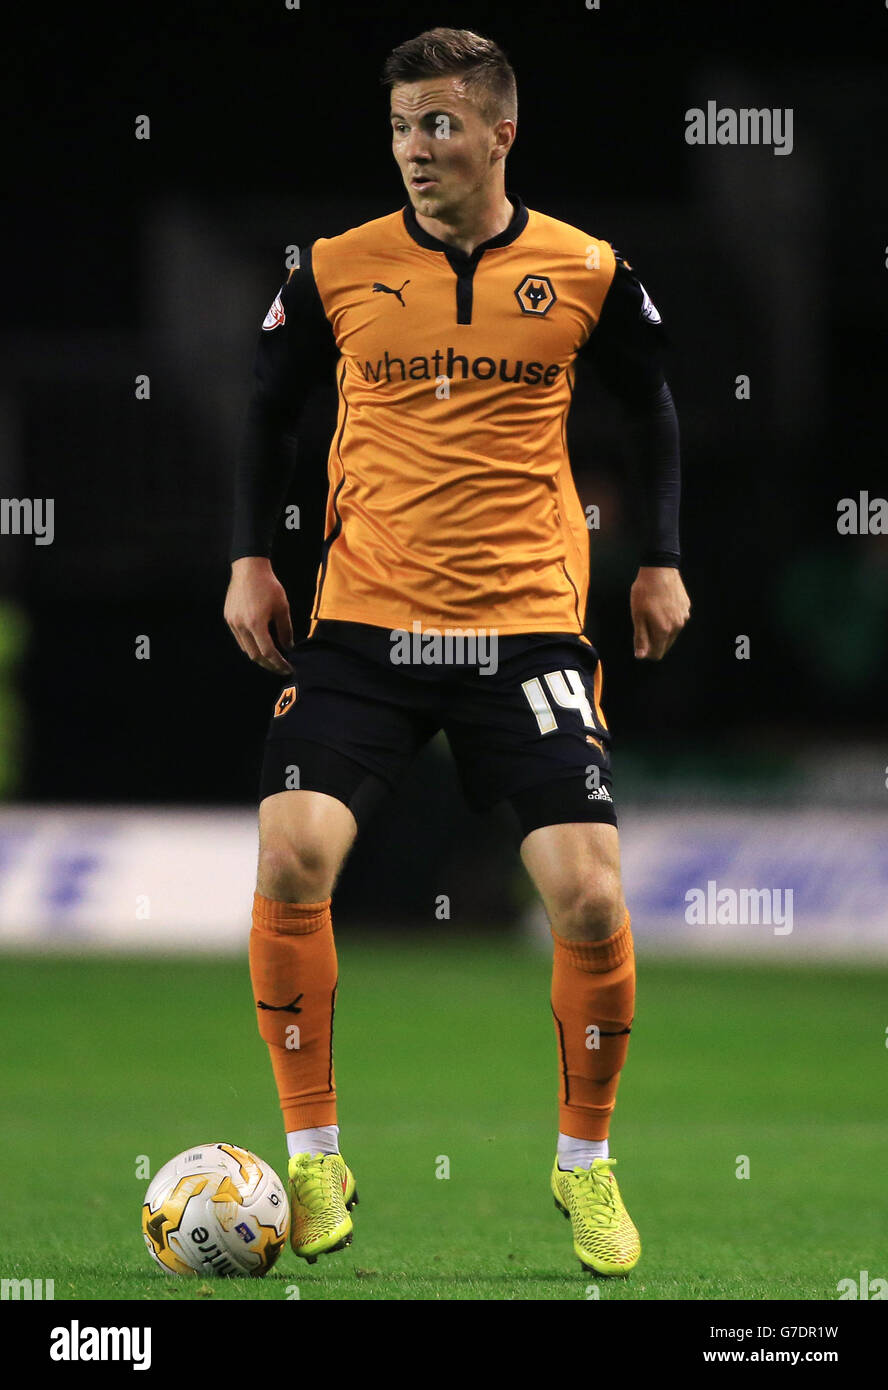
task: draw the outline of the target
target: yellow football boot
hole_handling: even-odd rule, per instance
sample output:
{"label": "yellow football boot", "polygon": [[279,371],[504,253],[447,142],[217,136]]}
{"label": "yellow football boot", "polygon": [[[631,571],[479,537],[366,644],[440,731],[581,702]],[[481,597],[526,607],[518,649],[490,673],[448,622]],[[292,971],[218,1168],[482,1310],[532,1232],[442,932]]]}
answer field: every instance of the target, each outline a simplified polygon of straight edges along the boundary
{"label": "yellow football boot", "polygon": [[290,1243],[294,1253],[313,1265],[319,1256],[347,1247],[353,1240],[353,1223],[349,1212],[359,1201],[354,1177],[340,1154],[311,1156],[307,1154],[297,1154],[290,1158],[288,1168],[288,1183],[291,1212]]}
{"label": "yellow football boot", "polygon": [[571,1171],[560,1171],[556,1158],[551,1177],[551,1188],[557,1208],[572,1221],[574,1250],[584,1270],[604,1276],[625,1276],[637,1265],[641,1250],[639,1235],[622,1201],[616,1180],[611,1170],[616,1159],[595,1159],[589,1169],[576,1168]]}

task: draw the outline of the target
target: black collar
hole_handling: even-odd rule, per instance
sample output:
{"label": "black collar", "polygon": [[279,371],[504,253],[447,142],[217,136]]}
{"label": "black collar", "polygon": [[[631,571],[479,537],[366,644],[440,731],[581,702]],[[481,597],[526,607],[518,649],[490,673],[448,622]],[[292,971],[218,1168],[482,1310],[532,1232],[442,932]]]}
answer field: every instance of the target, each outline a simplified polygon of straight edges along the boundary
{"label": "black collar", "polygon": [[524,230],[528,221],[528,211],[519,195],[507,193],[507,197],[513,206],[514,212],[511,221],[501,233],[478,245],[470,255],[462,250],[433,236],[423,229],[418,222],[412,205],[408,203],[403,210],[404,225],[410,236],[420,245],[427,249],[445,253],[452,266],[455,259],[476,263],[486,250],[511,244]]}

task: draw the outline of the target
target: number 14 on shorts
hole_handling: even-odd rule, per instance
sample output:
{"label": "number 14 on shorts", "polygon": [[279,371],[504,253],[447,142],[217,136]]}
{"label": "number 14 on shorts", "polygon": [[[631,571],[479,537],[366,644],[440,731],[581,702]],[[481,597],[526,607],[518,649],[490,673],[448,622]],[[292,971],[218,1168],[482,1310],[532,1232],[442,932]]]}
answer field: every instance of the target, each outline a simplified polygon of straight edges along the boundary
{"label": "number 14 on shorts", "polygon": [[542,677],[535,677],[522,683],[522,688],[537,722],[541,735],[557,731],[558,727],[557,719],[543,685],[544,681],[553,702],[560,708],[577,711],[585,728],[598,732],[608,728],[598,705],[597,693],[593,696],[600,719],[600,724],[596,719],[579,671],[573,669],[550,671]]}

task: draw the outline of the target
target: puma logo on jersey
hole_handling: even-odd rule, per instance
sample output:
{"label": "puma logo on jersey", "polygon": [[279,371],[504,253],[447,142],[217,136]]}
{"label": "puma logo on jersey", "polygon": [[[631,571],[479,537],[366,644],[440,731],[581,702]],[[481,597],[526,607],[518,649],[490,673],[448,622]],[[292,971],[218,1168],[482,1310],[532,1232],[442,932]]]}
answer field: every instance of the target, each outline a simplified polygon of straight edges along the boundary
{"label": "puma logo on jersey", "polygon": [[405,302],[402,296],[401,292],[410,281],[408,279],[404,281],[399,289],[394,289],[380,282],[375,282],[372,288],[374,292],[381,292],[395,295],[403,307],[406,307]]}

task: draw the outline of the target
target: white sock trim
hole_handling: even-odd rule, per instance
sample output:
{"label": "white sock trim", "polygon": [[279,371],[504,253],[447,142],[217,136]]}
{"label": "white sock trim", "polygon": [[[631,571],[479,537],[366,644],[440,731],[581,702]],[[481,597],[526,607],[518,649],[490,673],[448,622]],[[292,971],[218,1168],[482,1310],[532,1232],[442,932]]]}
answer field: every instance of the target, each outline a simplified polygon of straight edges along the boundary
{"label": "white sock trim", "polygon": [[339,1154],[339,1128],[336,1124],[287,1132],[286,1136],[289,1158],[298,1153],[309,1153],[312,1157],[321,1154]]}
{"label": "white sock trim", "polygon": [[559,1168],[566,1171],[571,1171],[575,1168],[589,1168],[596,1158],[609,1158],[608,1140],[596,1141],[577,1138],[558,1132],[557,1159]]}

